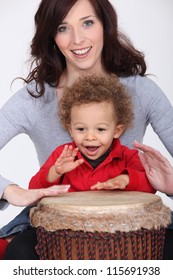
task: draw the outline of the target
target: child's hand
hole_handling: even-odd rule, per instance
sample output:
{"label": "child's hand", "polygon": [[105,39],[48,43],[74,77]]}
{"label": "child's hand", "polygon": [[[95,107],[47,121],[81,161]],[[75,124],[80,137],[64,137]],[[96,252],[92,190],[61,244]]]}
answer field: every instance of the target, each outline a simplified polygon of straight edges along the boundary
{"label": "child's hand", "polygon": [[71,145],[70,146],[66,145],[65,146],[60,156],[55,163],[55,166],[54,164],[56,174],[60,176],[63,175],[63,174],[73,170],[74,169],[84,162],[84,160],[82,159],[75,160],[76,154],[77,156],[78,148],[73,149]]}
{"label": "child's hand", "polygon": [[125,188],[129,183],[129,176],[127,174],[123,174],[121,175],[120,175],[105,182],[98,182],[95,186],[94,184],[91,188],[91,190],[99,190],[104,189],[108,190],[119,189],[123,189],[121,190],[125,189]]}

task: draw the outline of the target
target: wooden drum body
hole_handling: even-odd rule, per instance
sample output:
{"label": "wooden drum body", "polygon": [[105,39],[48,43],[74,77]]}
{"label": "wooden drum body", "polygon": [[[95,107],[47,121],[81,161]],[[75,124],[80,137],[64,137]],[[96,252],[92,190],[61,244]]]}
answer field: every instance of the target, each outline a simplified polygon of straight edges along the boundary
{"label": "wooden drum body", "polygon": [[53,197],[43,198],[36,207],[32,208],[30,214],[31,224],[37,228],[37,236],[38,242],[36,249],[40,259],[59,259],[64,260],[71,259],[75,260],[80,259],[98,259],[102,260],[117,259],[127,260],[140,259],[162,259],[165,233],[165,229],[170,222],[170,209],[164,206],[160,197],[152,194],[139,192],[113,191],[90,191],[88,192],[73,192]]}

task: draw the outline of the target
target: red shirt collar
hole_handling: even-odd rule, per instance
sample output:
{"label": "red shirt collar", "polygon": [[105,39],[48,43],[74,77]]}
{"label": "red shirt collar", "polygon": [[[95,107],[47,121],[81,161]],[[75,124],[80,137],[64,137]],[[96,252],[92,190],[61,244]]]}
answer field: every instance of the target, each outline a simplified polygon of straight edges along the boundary
{"label": "red shirt collar", "polygon": [[[108,157],[109,158],[113,159],[114,158],[122,158],[122,147],[120,143],[120,140],[118,139],[114,139],[112,143],[112,148]],[[78,151],[77,156],[79,158],[83,158],[83,157],[80,151]],[[72,144],[73,148],[76,148],[76,145],[73,140]]]}

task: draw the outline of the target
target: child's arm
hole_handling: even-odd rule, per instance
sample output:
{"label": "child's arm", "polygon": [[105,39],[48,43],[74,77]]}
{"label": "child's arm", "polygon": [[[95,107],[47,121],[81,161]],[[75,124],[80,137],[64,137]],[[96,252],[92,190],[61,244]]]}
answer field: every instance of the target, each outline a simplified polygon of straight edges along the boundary
{"label": "child's arm", "polygon": [[120,189],[122,190],[126,188],[126,187],[129,183],[129,178],[128,174],[122,174],[118,176],[105,182],[99,182],[95,185],[91,187],[91,191],[92,190],[98,189],[96,190],[103,189],[111,190],[116,189]]}
{"label": "child's arm", "polygon": [[29,185],[29,189],[35,189],[46,188],[51,186],[60,184],[60,179],[63,174],[73,170],[74,169],[78,166],[83,163],[84,159],[75,159],[78,150],[77,148],[73,149],[74,148],[70,145],[65,145],[63,149],[63,151],[61,147],[56,149],[50,156],[45,163],[35,175],[31,179]]}
{"label": "child's arm", "polygon": [[59,157],[56,161],[54,165],[52,165],[48,172],[47,179],[48,182],[53,182],[59,179],[63,174],[73,170],[81,164],[82,164],[84,160],[82,159],[75,160],[78,150],[78,148],[73,149],[73,147],[71,146],[65,145],[64,149]]}
{"label": "child's arm", "polygon": [[156,192],[148,180],[146,175],[145,170],[139,158],[138,153],[136,150],[132,150],[124,146],[122,155],[123,157],[124,163],[124,167],[121,171],[119,176],[110,179],[105,182],[100,182],[95,185],[91,187],[92,190],[96,188],[103,189],[124,189],[127,191],[139,191],[144,192],[155,193]]}

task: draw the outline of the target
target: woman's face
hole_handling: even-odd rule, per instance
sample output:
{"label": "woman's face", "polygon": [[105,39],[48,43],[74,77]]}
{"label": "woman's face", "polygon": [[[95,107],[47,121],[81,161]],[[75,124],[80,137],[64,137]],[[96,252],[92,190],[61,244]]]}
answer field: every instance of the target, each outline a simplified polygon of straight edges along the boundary
{"label": "woman's face", "polygon": [[83,70],[90,73],[97,72],[102,72],[101,55],[103,47],[103,26],[101,22],[97,16],[93,7],[88,0],[78,0],[72,8],[64,19],[62,23],[58,26],[55,41],[58,47],[65,57],[67,66],[67,71],[76,72]]}

